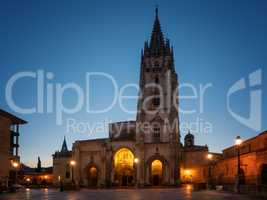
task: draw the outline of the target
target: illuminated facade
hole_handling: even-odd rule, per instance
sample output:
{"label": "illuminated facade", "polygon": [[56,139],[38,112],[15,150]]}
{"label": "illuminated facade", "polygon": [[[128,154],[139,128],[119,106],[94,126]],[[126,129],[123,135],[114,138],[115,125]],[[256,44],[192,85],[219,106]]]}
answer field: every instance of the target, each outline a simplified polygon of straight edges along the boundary
{"label": "illuminated facade", "polygon": [[[261,186],[265,185],[265,190],[266,192],[267,178],[267,131],[261,133],[255,137],[249,139],[243,142],[240,147],[240,158],[241,164],[240,162],[241,172],[241,185],[256,185]],[[234,183],[236,179],[237,169],[237,146],[233,146],[223,150],[223,157],[214,167],[212,171],[212,175],[217,183],[225,185],[230,185]]]}
{"label": "illuminated facade", "polygon": [[1,162],[0,169],[0,192],[3,189],[7,188],[9,184],[13,184],[15,181],[15,176],[17,169],[18,171],[20,166],[19,145],[19,137],[20,135],[19,126],[27,123],[27,122],[1,109],[0,110],[0,164]]}
{"label": "illuminated facade", "polygon": [[[99,186],[125,186],[174,185],[182,180],[181,169],[198,165],[206,164],[205,159],[194,165],[189,165],[185,164],[190,151],[199,152],[205,156],[208,152],[208,147],[195,147],[194,140],[189,148],[184,148],[180,141],[179,121],[178,110],[178,77],[175,71],[173,49],[168,39],[164,38],[161,28],[157,9],[150,41],[145,43],[141,55],[140,79],[139,83],[140,87],[136,121],[119,122],[110,124],[109,133],[109,138],[103,139],[76,141],[73,145],[71,153],[63,147],[61,152],[56,152],[53,157],[54,169],[54,183],[57,184],[64,179],[65,182],[71,182],[73,178],[77,185],[92,187]],[[71,159],[75,160],[77,164],[73,169],[73,173],[69,168],[69,164]],[[68,170],[72,174],[66,173]],[[186,157],[182,156],[186,153]]]}

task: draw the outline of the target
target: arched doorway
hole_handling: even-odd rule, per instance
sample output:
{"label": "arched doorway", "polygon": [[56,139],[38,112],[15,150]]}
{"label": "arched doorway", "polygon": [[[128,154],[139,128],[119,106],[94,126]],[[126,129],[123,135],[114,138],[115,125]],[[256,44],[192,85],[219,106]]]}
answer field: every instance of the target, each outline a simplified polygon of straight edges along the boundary
{"label": "arched doorway", "polygon": [[261,184],[263,185],[267,185],[267,164],[263,164],[261,168]]}
{"label": "arched doorway", "polygon": [[163,165],[161,161],[159,160],[155,160],[151,163],[151,167],[152,183],[155,187],[156,186],[160,185],[161,183],[163,171]]}
{"label": "arched doorway", "polygon": [[245,185],[246,181],[245,180],[245,173],[243,169],[240,169],[240,180],[239,181],[240,185]]}
{"label": "arched doorway", "polygon": [[115,153],[114,158],[114,180],[117,185],[122,186],[128,186],[133,185],[134,179],[134,155],[131,150],[130,150],[127,148],[121,148]]}
{"label": "arched doorway", "polygon": [[98,182],[98,169],[94,166],[89,166],[88,169],[88,186],[96,187]]}

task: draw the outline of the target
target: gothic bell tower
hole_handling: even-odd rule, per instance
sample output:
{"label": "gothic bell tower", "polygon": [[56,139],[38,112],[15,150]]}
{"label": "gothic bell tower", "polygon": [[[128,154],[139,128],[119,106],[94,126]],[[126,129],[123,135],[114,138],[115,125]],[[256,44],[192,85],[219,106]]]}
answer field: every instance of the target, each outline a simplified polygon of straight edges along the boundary
{"label": "gothic bell tower", "polygon": [[173,49],[170,45],[169,39],[165,39],[162,32],[158,12],[158,8],[155,9],[155,18],[152,33],[149,41],[145,42],[141,55],[140,83],[139,81],[140,90],[138,104],[137,122],[139,129],[137,136],[137,140],[142,141],[145,143],[171,143],[175,144],[180,143],[178,107],[178,84],[177,75],[175,71],[174,62]]}

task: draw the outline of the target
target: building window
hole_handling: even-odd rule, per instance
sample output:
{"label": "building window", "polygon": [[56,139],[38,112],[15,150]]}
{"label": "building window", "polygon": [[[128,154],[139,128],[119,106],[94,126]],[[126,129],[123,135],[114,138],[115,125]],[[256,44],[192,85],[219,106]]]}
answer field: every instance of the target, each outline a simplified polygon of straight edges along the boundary
{"label": "building window", "polygon": [[260,177],[261,175],[261,184],[263,185],[267,185],[267,164],[263,164],[261,168]]}
{"label": "building window", "polygon": [[154,73],[161,72],[161,68],[159,67],[154,67],[153,70]]}
{"label": "building window", "polygon": [[68,180],[70,177],[70,165],[68,163],[66,166],[66,172],[65,176]]}
{"label": "building window", "polygon": [[153,135],[154,139],[158,141],[159,139],[160,141],[160,127],[153,127]]}
{"label": "building window", "polygon": [[155,77],[155,83],[158,84],[159,82],[159,78],[157,77]]}
{"label": "building window", "polygon": [[160,98],[159,97],[155,97],[154,99],[153,97],[153,106],[158,107],[160,104]]}
{"label": "building window", "polygon": [[225,166],[225,170],[227,176],[229,173],[229,169],[227,164]]}
{"label": "building window", "polygon": [[203,177],[206,177],[206,169],[203,169]]}

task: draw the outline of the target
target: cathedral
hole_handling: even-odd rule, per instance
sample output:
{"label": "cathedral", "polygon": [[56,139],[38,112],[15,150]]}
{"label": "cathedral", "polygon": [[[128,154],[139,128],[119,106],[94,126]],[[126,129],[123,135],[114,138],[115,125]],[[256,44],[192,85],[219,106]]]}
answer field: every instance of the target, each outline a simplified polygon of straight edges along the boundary
{"label": "cathedral", "polygon": [[[180,141],[178,99],[178,77],[175,69],[173,48],[170,44],[169,40],[165,38],[162,31],[158,14],[158,9],[156,9],[152,33],[149,41],[145,42],[142,52],[140,65],[139,96],[138,100],[136,121],[127,121],[112,123],[109,127],[109,137],[102,139],[75,141],[70,152],[68,149],[65,139],[64,140],[61,151],[56,152],[53,156],[53,163],[54,183],[59,185],[59,182],[75,182],[75,184],[86,187],[107,186],[168,186],[191,181],[205,182],[205,172],[208,162],[206,158],[209,150],[207,146],[197,146],[194,142],[194,135],[188,133],[185,138],[184,145]],[[214,154],[216,157],[221,155]]]}

